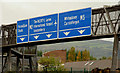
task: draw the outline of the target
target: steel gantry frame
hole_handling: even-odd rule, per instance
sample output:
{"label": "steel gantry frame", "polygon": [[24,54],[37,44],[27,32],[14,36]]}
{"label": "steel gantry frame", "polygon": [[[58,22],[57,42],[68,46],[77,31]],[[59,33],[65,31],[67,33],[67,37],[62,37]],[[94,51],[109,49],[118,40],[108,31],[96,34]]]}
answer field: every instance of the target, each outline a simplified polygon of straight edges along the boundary
{"label": "steel gantry frame", "polygon": [[[119,43],[120,27],[120,5],[116,5],[112,6],[105,6],[102,8],[92,9],[92,16],[91,29],[91,33],[93,33],[89,36],[77,37],[73,38],[59,39],[55,40],[43,41],[27,43],[20,44],[16,44],[16,24],[17,26],[16,22],[15,24],[6,25],[2,25],[2,50],[3,54],[1,55],[4,57],[3,55],[5,53],[7,53],[7,56],[5,56],[5,63],[2,57],[2,63],[3,64],[3,61],[4,63],[4,64],[3,66],[2,64],[2,69],[4,72],[5,65],[7,60],[8,64],[8,69],[9,67],[8,71],[12,70],[11,69],[11,62],[10,60],[12,56],[13,53],[16,58],[17,56],[17,66],[18,66],[20,62],[20,58],[22,58],[22,69],[24,72],[24,67],[23,69],[24,63],[24,58],[30,59],[28,60],[31,62],[32,60],[31,59],[32,57],[36,57],[36,54],[37,48],[36,48],[34,53],[32,55],[31,53],[25,54],[25,51],[24,51],[27,47],[28,50],[30,46],[45,44],[57,43],[64,42],[75,41],[90,40],[94,39],[107,38],[114,37],[113,50],[112,63],[111,70],[114,71],[118,66],[117,61],[118,56],[118,52],[120,52]],[[21,47],[21,48],[19,49],[23,51],[19,51],[16,49],[18,48]],[[32,71],[32,67],[31,69],[32,63],[30,63],[30,66],[31,71]],[[35,60],[36,62],[37,60],[37,59]],[[36,63],[37,66],[37,61]],[[119,64],[120,66],[120,63]]]}

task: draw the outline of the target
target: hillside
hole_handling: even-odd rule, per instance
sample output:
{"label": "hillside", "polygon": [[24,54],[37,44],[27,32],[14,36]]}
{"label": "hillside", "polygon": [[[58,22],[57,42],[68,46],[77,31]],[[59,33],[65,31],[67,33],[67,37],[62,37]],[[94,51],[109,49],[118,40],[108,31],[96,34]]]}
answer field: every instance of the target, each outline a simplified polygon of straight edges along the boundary
{"label": "hillside", "polygon": [[89,50],[91,55],[97,57],[98,58],[104,56],[108,57],[113,55],[112,54],[113,42],[106,41],[100,40],[92,40],[88,41],[78,41],[74,42],[62,43],[52,44],[40,45],[38,46],[38,50],[42,50],[43,52],[48,51],[56,50],[69,49],[72,47],[75,47],[76,50],[82,50],[86,49]]}

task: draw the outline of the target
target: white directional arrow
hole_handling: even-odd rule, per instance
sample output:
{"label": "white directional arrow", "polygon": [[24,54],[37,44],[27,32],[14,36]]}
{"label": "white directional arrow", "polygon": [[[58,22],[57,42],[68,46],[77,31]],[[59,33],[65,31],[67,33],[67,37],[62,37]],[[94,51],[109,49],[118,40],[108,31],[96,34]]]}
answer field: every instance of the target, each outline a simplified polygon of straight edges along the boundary
{"label": "white directional arrow", "polygon": [[24,41],[25,38],[20,38],[21,41]]}
{"label": "white directional arrow", "polygon": [[56,19],[54,24],[57,24]]}
{"label": "white directional arrow", "polygon": [[35,39],[38,39],[39,36],[34,36]]}
{"label": "white directional arrow", "polygon": [[49,39],[50,38],[52,34],[48,34],[46,35]]}
{"label": "white directional arrow", "polygon": [[78,31],[81,35],[85,30],[86,29],[82,30],[78,30]]}
{"label": "white directional arrow", "polygon": [[63,32],[66,36],[71,32]]}

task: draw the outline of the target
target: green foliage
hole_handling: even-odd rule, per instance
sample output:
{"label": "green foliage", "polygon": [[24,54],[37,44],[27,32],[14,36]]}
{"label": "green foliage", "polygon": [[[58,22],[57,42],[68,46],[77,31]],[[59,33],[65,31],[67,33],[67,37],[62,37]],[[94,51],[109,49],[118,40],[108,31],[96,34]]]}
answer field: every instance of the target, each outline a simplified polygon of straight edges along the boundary
{"label": "green foliage", "polygon": [[106,59],[111,60],[112,60],[112,57],[111,56]]}
{"label": "green foliage", "polygon": [[112,59],[111,55],[110,57],[106,57],[104,56],[98,59],[101,60],[111,60]]}
{"label": "green foliage", "polygon": [[35,54],[36,53],[36,49],[31,49],[31,54]]}
{"label": "green foliage", "polygon": [[[112,42],[107,42],[109,41],[105,42],[107,41],[97,40],[89,40],[91,41],[86,41],[78,42],[68,43],[64,44],[66,47],[68,51],[73,45],[73,47],[77,46],[75,47],[79,47],[81,48],[77,48],[75,49],[79,51],[80,50],[81,51],[86,48],[88,50],[89,48],[89,51],[93,51],[91,52],[95,54],[93,55],[94,54],[90,54],[96,57],[97,58],[101,58],[99,57],[106,56],[107,57],[112,56],[112,48],[113,46]],[[55,50],[57,50],[55,49],[60,50],[60,48],[64,48],[65,47],[61,45],[63,44],[54,44],[56,45],[51,45],[48,49],[47,47],[44,49],[40,49],[43,51],[47,50],[45,51],[48,51]],[[38,48],[45,48],[42,46],[43,47],[39,46],[38,46]]]}
{"label": "green foliage", "polygon": [[43,65],[47,67],[49,67],[49,65],[55,65],[59,63],[57,58],[56,60],[54,57],[48,57],[50,58],[46,57],[41,57],[39,61],[38,62],[38,63]]}
{"label": "green foliage", "polygon": [[77,57],[77,61],[81,61],[81,52],[79,50]]}
{"label": "green foliage", "polygon": [[71,48],[69,51],[68,57],[68,61],[75,61],[75,55],[76,57],[75,49],[76,48],[72,47]]}
{"label": "green foliage", "polygon": [[[76,52],[74,47],[71,47],[71,49],[67,51],[66,52],[66,60],[69,61],[84,61],[93,60],[97,60],[95,57],[91,56],[90,57],[90,53],[88,49],[87,51],[86,49],[82,51],[78,51],[78,49]],[[67,49],[66,48],[66,50],[67,50]]]}
{"label": "green foliage", "polygon": [[26,54],[30,54],[30,51],[27,49],[25,49],[24,52]]}
{"label": "green foliage", "polygon": [[100,58],[98,59],[100,60],[106,60],[108,58],[104,56]]}
{"label": "green foliage", "polygon": [[63,67],[65,66],[59,66],[58,68],[57,66],[57,71],[65,71],[67,70]]}
{"label": "green foliage", "polygon": [[40,50],[41,51],[37,51],[37,56],[43,57],[42,56],[42,51]]}
{"label": "green foliage", "polygon": [[68,62],[68,57],[69,51],[66,51],[66,59]]}
{"label": "green foliage", "polygon": [[25,54],[31,54],[31,50],[33,49],[29,49],[25,48],[24,51]]}
{"label": "green foliage", "polygon": [[83,52],[82,50],[81,53],[81,62],[83,59],[83,54],[82,56]]}
{"label": "green foliage", "polygon": [[[30,49],[26,48],[24,49],[24,53],[27,54],[35,54],[36,53],[36,49],[34,47],[32,48],[28,48]],[[21,52],[23,51],[21,50],[20,50]]]}
{"label": "green foliage", "polygon": [[75,57],[75,61],[77,61],[77,57],[79,52],[78,50],[74,53],[76,53]]}
{"label": "green foliage", "polygon": [[49,57],[43,57],[39,59],[38,62],[38,63],[42,65],[46,68],[47,68],[47,71],[57,71],[55,70],[60,71],[65,71],[65,70],[64,66],[62,66],[59,58]]}
{"label": "green foliage", "polygon": [[82,60],[84,61],[86,61],[90,60],[90,52],[89,51],[85,49],[82,53],[82,58],[83,56]]}
{"label": "green foliage", "polygon": [[90,60],[96,60],[98,59],[92,56],[90,56]]}
{"label": "green foliage", "polygon": [[67,48],[64,50],[67,51]]}

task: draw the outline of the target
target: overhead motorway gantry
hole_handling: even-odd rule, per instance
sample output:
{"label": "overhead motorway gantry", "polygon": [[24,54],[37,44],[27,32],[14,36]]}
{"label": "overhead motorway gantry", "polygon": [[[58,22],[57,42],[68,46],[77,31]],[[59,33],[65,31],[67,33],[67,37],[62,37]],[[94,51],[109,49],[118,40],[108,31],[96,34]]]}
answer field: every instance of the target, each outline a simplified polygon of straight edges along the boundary
{"label": "overhead motorway gantry", "polygon": [[[16,31],[17,23],[12,24],[8,25],[2,25],[2,47],[3,53],[7,53],[6,61],[5,62],[8,62],[8,71],[11,71],[11,65],[10,61],[11,57],[11,54],[14,54],[17,58],[19,54],[19,56],[22,60],[23,61],[24,61],[25,55],[28,55],[26,56],[30,58],[29,59],[34,56],[35,57],[36,57],[36,50],[38,49],[34,49],[35,51],[32,55],[30,53],[26,54],[24,53],[25,46],[28,50],[31,46],[38,45],[46,44],[57,43],[73,41],[80,41],[89,40],[105,38],[109,38],[114,37],[113,50],[112,63],[111,70],[114,71],[119,65],[120,67],[120,61],[118,64],[118,53],[119,51],[120,53],[120,49],[118,52],[119,46],[119,42],[120,28],[119,29],[120,25],[120,5],[114,5],[112,6],[103,6],[103,8],[92,9],[92,14],[91,19],[92,17],[91,21],[92,19],[91,26],[91,35],[79,37],[79,36],[72,38],[65,38],[50,40],[42,41],[30,42],[18,44],[16,42]],[[16,48],[19,48],[17,47],[21,47],[21,51],[22,49],[23,51],[19,52]],[[2,69],[4,72],[5,64],[7,63],[4,63],[4,65],[2,65]],[[24,62],[21,67],[22,67],[22,70],[24,70],[23,65],[24,67]],[[30,67],[31,71],[34,69]],[[31,66],[32,66],[31,62],[30,65]]]}

